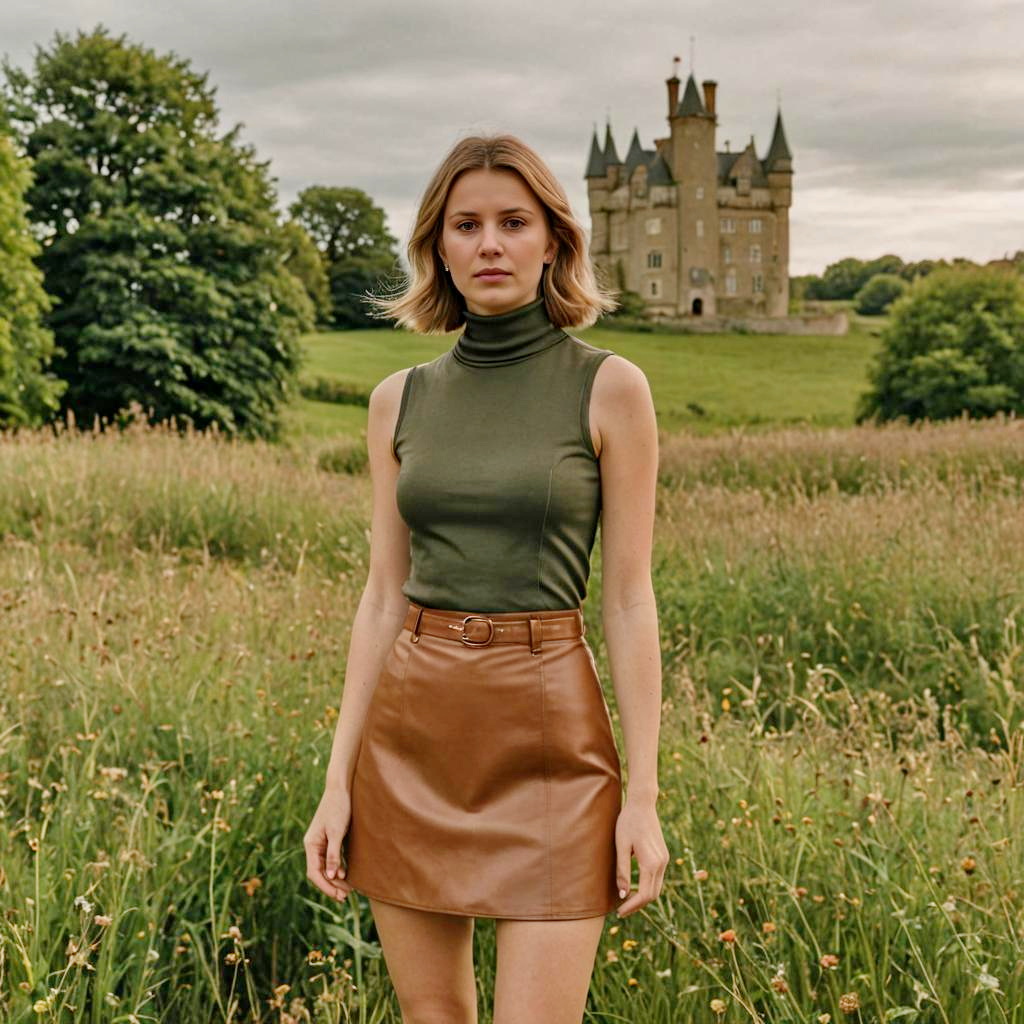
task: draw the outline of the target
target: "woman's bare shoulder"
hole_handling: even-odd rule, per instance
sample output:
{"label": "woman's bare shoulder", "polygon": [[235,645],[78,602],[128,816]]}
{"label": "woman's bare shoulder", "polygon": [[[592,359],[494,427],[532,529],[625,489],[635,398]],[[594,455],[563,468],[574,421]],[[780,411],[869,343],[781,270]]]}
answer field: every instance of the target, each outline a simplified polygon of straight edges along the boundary
{"label": "woman's bare shoulder", "polygon": [[600,362],[594,377],[590,403],[591,434],[598,456],[603,446],[603,439],[616,423],[634,414],[650,402],[649,382],[643,370],[633,362],[614,352]]}

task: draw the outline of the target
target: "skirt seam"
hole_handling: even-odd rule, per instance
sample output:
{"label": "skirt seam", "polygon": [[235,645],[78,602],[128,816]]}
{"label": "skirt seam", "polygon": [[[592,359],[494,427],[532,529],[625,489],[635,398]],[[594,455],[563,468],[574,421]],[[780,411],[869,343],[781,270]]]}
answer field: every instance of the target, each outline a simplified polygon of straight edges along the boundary
{"label": "skirt seam", "polygon": [[545,798],[546,857],[547,865],[547,889],[548,909],[550,914],[553,903],[553,877],[552,856],[550,772],[547,739],[546,706],[546,679],[544,669],[543,643],[539,652],[536,656],[538,660],[541,686],[541,724]]}
{"label": "skirt seam", "polygon": [[406,760],[405,753],[408,749],[406,730],[407,702],[407,690],[406,683],[411,659],[417,648],[418,644],[413,644],[410,634],[409,645],[409,650],[405,659],[400,686],[400,707],[399,734],[401,741],[402,762]]}

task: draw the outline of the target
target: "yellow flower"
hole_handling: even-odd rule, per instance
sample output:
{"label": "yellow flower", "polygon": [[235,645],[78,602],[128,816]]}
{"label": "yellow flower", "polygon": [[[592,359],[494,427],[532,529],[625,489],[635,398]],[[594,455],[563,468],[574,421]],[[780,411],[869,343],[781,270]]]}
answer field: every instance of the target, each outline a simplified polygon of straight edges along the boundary
{"label": "yellow flower", "polygon": [[725,1013],[727,1005],[725,1001],[719,998],[715,998],[710,1001],[710,1010],[716,1015],[722,1015]]}
{"label": "yellow flower", "polygon": [[973,857],[967,856],[960,862],[960,866],[966,874],[972,874],[975,870],[977,866],[977,862]]}
{"label": "yellow flower", "polygon": [[622,944],[624,950],[630,950],[634,948],[638,945],[638,940],[632,939],[625,939]]}
{"label": "yellow flower", "polygon": [[774,933],[777,929],[776,925],[771,921],[765,921],[762,925],[762,930],[764,934],[769,934]]}

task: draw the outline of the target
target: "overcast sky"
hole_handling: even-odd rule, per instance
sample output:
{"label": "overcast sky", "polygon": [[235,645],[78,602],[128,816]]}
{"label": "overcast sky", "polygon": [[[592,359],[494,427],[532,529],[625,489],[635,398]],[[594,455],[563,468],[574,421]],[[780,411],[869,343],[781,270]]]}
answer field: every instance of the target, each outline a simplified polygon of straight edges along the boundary
{"label": "overcast sky", "polygon": [[752,136],[762,158],[770,142],[778,98],[795,164],[791,217],[791,274],[817,272],[844,255],[869,258],[893,251],[906,260],[964,255],[982,262],[1024,248],[1024,2],[1020,0],[777,0],[774,4],[632,0],[607,13],[593,0],[525,0],[501,4],[445,0],[233,0],[132,0],[5,0],[0,6],[0,53],[27,68],[37,45],[50,45],[54,32],[105,26],[153,49],[187,58],[215,84],[224,129],[238,122],[277,178],[282,209],[308,184],[362,187],[388,213],[388,225],[404,249],[416,204],[433,169],[455,140],[478,131],[516,133],[539,151],[562,181],[576,213],[589,229],[584,172],[592,128],[610,117],[618,153],[624,158],[634,126],[645,148],[667,133],[665,81],[678,54],[681,77],[717,80],[717,149],[741,150]]}

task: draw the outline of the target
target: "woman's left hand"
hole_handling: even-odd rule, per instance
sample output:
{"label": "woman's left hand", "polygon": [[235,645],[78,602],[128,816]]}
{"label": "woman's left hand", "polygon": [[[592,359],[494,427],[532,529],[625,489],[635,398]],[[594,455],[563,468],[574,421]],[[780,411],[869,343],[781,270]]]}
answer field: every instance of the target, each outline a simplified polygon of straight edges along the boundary
{"label": "woman's left hand", "polygon": [[[627,916],[658,897],[660,893],[669,855],[654,802],[627,799],[619,814],[616,825],[617,883],[620,894],[623,890],[628,896],[616,911],[619,917]],[[630,894],[631,874],[631,859],[634,854],[638,860],[639,878],[637,891]]]}

